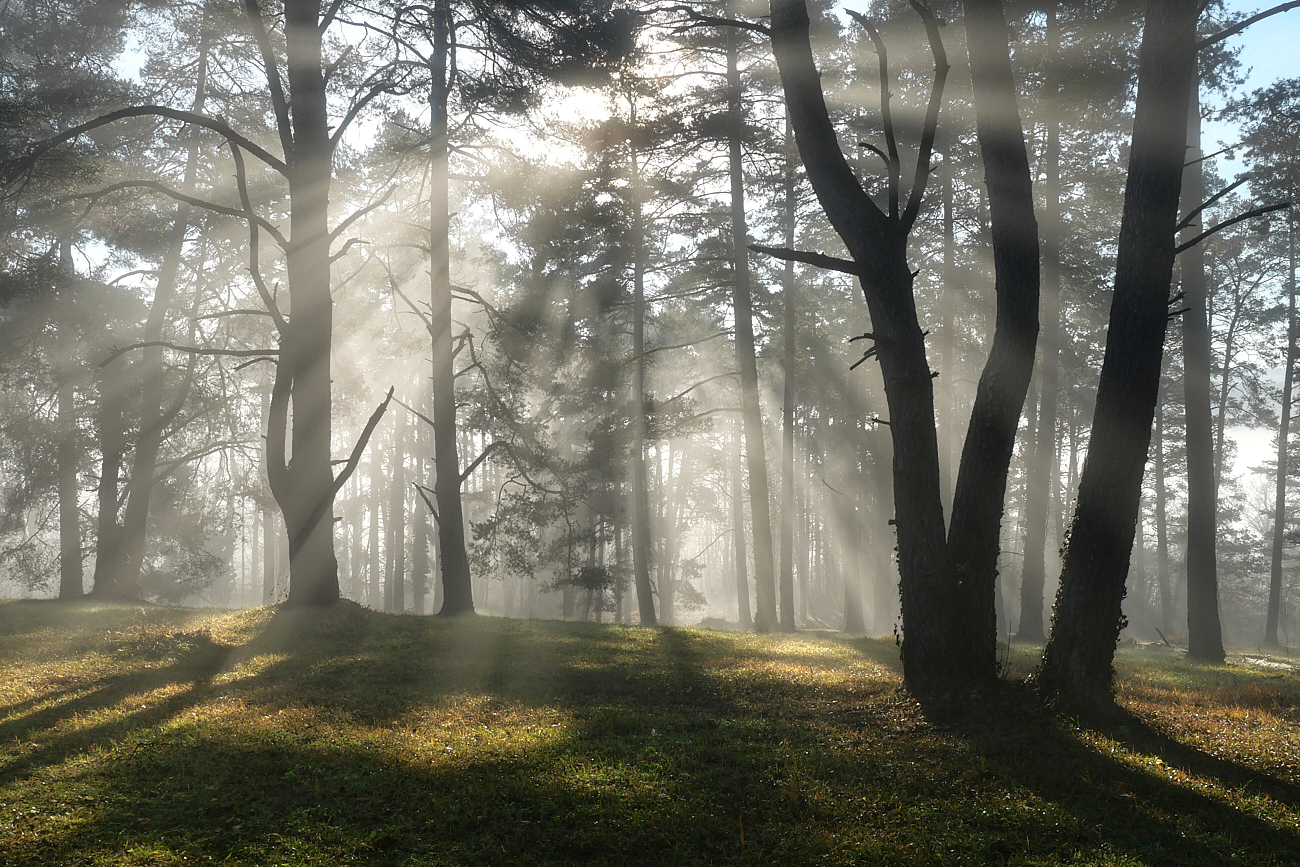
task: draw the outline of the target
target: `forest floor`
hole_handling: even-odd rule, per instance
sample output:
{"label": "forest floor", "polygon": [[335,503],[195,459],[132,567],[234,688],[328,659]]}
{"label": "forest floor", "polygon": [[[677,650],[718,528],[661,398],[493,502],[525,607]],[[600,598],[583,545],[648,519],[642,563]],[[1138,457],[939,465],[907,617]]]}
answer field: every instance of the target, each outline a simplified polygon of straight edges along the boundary
{"label": "forest floor", "polygon": [[[1300,864],[1300,673],[1243,663],[1210,668],[1138,649],[1120,653],[1119,713],[1089,724],[1044,710],[1017,685],[956,720],[931,721],[900,688],[897,650],[890,640],[853,640],[827,633],[786,636],[479,618],[458,622],[375,614],[346,602],[326,613],[257,610],[235,613],[86,603],[0,603],[0,865],[341,864]],[[1012,648],[1011,671],[1028,672],[1033,649]]]}

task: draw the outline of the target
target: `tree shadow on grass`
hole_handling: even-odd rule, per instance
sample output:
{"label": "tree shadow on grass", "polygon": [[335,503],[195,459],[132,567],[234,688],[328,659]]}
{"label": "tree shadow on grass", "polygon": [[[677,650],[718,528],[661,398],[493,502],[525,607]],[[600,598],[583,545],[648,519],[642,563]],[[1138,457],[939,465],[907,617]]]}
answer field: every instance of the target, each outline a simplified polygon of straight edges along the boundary
{"label": "tree shadow on grass", "polygon": [[[1151,864],[1204,864],[1239,863],[1241,859],[1271,863],[1300,861],[1300,836],[1293,830],[1300,789],[1288,782],[1204,752],[1161,733],[1132,713],[1114,706],[1070,721],[1043,707],[1039,699],[1021,685],[1010,685],[1004,695],[983,705],[980,713],[945,719],[950,731],[967,741],[983,761],[1009,783],[1066,809],[1077,821],[1076,837],[1081,845],[1125,854]],[[1283,809],[1257,803],[1247,810],[1228,802],[1222,789],[1265,794]],[[1110,750],[1103,739],[1090,744],[1083,734],[1111,739],[1119,748]],[[1260,813],[1286,813],[1281,822],[1271,821]]]}
{"label": "tree shadow on grass", "polygon": [[[0,863],[153,863],[175,857],[236,863],[713,863],[996,863],[1125,859],[1154,863],[1222,863],[1231,854],[1257,860],[1300,861],[1298,837],[1182,782],[1174,782],[1081,740],[1079,730],[1026,699],[986,703],[978,718],[930,726],[890,672],[860,665],[844,676],[850,656],[781,645],[689,630],[631,630],[609,625],[390,617],[343,605],[326,613],[279,612],[244,645],[181,648],[159,667],[104,678],[61,704],[4,719],[3,738],[35,736],[42,745],[0,779],[0,801],[21,797],[45,818],[27,835],[11,829]],[[1139,752],[1163,749],[1168,763],[1236,786],[1251,781],[1128,722],[1122,732]],[[178,683],[185,685],[167,697],[98,725],[76,726],[76,720],[135,693]],[[896,651],[888,642],[854,641],[867,660],[896,669]],[[40,773],[42,785],[23,792],[24,775]],[[1278,790],[1279,804],[1294,806],[1294,791]]]}

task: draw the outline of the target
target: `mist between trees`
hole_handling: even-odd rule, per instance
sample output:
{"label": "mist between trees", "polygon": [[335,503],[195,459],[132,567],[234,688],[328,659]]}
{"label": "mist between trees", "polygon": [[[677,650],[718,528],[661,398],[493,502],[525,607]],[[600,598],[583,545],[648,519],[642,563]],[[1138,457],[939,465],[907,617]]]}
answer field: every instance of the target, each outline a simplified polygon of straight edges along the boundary
{"label": "mist between trees", "polygon": [[[782,0],[615,5],[601,0],[517,2],[23,2],[1,6],[0,98],[5,171],[0,439],[0,585],[7,596],[82,596],[211,606],[323,605],[343,596],[380,610],[899,635],[907,684],[922,696],[986,689],[997,679],[1000,644],[1046,641],[1042,684],[1078,699],[1107,694],[1116,640],[1187,644],[1193,657],[1222,660],[1225,646],[1293,645],[1295,459],[1288,434],[1295,349],[1295,215],[1300,79],[1244,93],[1230,37],[1294,2],[1247,19],[1189,0],[836,4]],[[1208,105],[1239,123],[1244,177],[1224,177],[1199,132]],[[1237,475],[1232,428],[1269,431],[1273,454]]]}

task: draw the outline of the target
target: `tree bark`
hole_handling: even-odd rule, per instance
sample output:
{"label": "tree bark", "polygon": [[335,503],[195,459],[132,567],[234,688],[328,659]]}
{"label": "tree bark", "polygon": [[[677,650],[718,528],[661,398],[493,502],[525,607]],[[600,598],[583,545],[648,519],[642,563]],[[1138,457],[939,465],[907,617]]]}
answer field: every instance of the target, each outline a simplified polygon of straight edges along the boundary
{"label": "tree bark", "polygon": [[1085,461],[1050,634],[1038,679],[1043,690],[1079,702],[1110,701],[1114,651],[1123,622],[1121,606],[1135,532],[1140,491],[1158,393],[1168,310],[1168,293],[1175,255],[1174,238],[1186,144],[1186,114],[1195,73],[1197,0],[1148,0],[1139,63],[1135,119],[1108,332],[1089,447]]}
{"label": "tree bark", "polygon": [[[781,631],[792,632],[796,630],[794,592],[794,536],[795,506],[794,469],[796,378],[796,333],[794,261],[786,260],[782,274],[782,288],[784,299],[783,393],[782,412],[782,460],[781,477],[782,491],[779,588]],[[796,182],[794,164],[788,161],[785,168],[783,224],[786,248],[794,249],[796,230]],[[785,153],[790,156],[793,147],[793,131],[787,116],[785,126]]]}
{"label": "tree bark", "polygon": [[738,57],[737,28],[729,27],[725,29],[728,80],[730,208],[733,249],[733,299],[735,354],[739,371],[741,404],[755,561],[756,614],[753,627],[761,633],[778,629],[773,547],[768,478],[755,349],[751,286],[748,257],[748,239],[744,192],[741,138],[743,115]]}
{"label": "tree bark", "polygon": [[81,451],[77,435],[76,407],[74,382],[69,372],[64,370],[56,392],[56,426],[58,434],[57,447],[60,554],[60,578],[58,599],[80,598],[84,593],[79,500],[80,489],[79,474]]}
{"label": "tree bark", "polygon": [[433,414],[435,450],[435,484],[442,592],[441,616],[456,616],[474,613],[473,589],[466,546],[456,417],[452,309],[452,288],[450,276],[449,148],[448,105],[450,90],[448,59],[452,49],[450,33],[451,7],[449,0],[434,2],[433,88],[430,99],[432,117],[430,223],[431,260],[430,267]]}
{"label": "tree bark", "polygon": [[[1210,382],[1212,374],[1211,337],[1208,321],[1207,284],[1203,246],[1198,244],[1184,251],[1180,263],[1186,309],[1182,316],[1186,441],[1188,476],[1187,533],[1188,629],[1188,657],[1206,662],[1221,663],[1225,658],[1218,605],[1217,564],[1215,537],[1217,526],[1217,485],[1211,409]],[[1187,164],[1183,176],[1182,201],[1184,214],[1200,206],[1205,197],[1201,139],[1201,118],[1198,79],[1192,82],[1187,119]],[[1197,217],[1183,232],[1188,241],[1201,233],[1201,221]]]}
{"label": "tree bark", "polygon": [[997,568],[1007,475],[1022,410],[1032,375],[1038,330],[1040,280],[1038,226],[1035,218],[1031,176],[1010,62],[1009,35],[1001,0],[965,0],[964,5],[979,145],[984,164],[989,203],[995,273],[997,308],[992,346],[978,386],[958,473],[948,537],[958,574],[961,644],[976,657],[980,671],[995,670],[997,633],[996,598]]}
{"label": "tree bark", "polygon": [[[905,682],[916,695],[934,698],[988,685],[996,678],[994,583],[1003,492],[1015,433],[1030,374],[1037,327],[1036,230],[1025,239],[1026,224],[1032,226],[1032,199],[1027,197],[1027,158],[1022,177],[1014,167],[1019,157],[1009,151],[1008,132],[993,142],[989,178],[1003,203],[1023,199],[1030,214],[998,211],[999,331],[978,393],[958,480],[951,537],[946,533],[940,489],[932,378],[913,293],[914,278],[907,261],[907,242],[929,171],[927,142],[905,209],[900,209],[896,156],[890,158],[890,205],[886,212],[867,195],[845,161],[829,117],[812,54],[806,5],[798,0],[772,0],[772,41],[799,150],[813,187],[829,219],[847,247],[862,282],[888,402],[894,454],[894,487],[904,629],[903,660]],[[1007,96],[1011,85],[1008,60],[1006,80],[998,84],[992,57],[974,59],[988,95]],[[936,91],[948,69],[937,45],[937,25],[927,24],[936,58]],[[1032,294],[1023,274],[1012,273],[1027,251],[1035,264]],[[936,106],[924,133],[932,143]],[[1006,103],[984,107],[995,114],[1007,111]]]}
{"label": "tree bark", "polygon": [[[286,155],[288,165],[291,241],[287,255],[290,313],[283,333],[271,408],[272,423],[268,438],[268,475],[287,528],[289,556],[289,590],[285,604],[293,607],[330,605],[339,598],[338,569],[333,544],[334,477],[331,467],[332,402],[331,383],[332,311],[328,211],[333,156],[319,22],[320,4],[311,0],[286,0],[284,8],[292,147]],[[285,460],[286,439],[291,440],[291,459]]]}
{"label": "tree bark", "polygon": [[[1044,617],[1044,588],[1046,576],[1046,547],[1051,481],[1056,450],[1056,430],[1059,376],[1061,266],[1060,150],[1059,85],[1054,72],[1049,74],[1046,148],[1043,155],[1045,176],[1044,190],[1046,203],[1043,228],[1042,269],[1043,332],[1041,341],[1042,361],[1036,442],[1029,460],[1027,479],[1027,514],[1025,549],[1017,640],[1040,644],[1045,640]],[[1047,6],[1048,58],[1054,62],[1060,60],[1060,37],[1056,5],[1050,2]]]}
{"label": "tree bark", "polygon": [[[140,425],[132,464],[125,490],[126,504],[111,557],[107,559],[102,577],[97,559],[95,585],[97,590],[102,579],[110,596],[132,598],[138,595],[146,543],[149,505],[156,478],[157,460],[168,420],[163,403],[165,372],[162,347],[154,345],[141,349],[139,376],[141,384]],[[167,248],[158,273],[154,298],[145,326],[143,342],[154,343],[162,340],[165,323],[176,293],[183,250],[190,223],[191,207],[182,201],[177,206]],[[207,11],[205,11],[200,37],[195,95],[190,110],[202,114],[206,101],[208,54]],[[186,195],[194,195],[197,172],[199,136],[192,126],[181,188]]]}
{"label": "tree bark", "polygon": [[1296,293],[1296,225],[1295,209],[1291,208],[1288,221],[1289,265],[1287,287],[1288,309],[1287,318],[1287,340],[1278,437],[1274,514],[1271,553],[1269,593],[1264,641],[1268,647],[1278,647],[1282,589],[1282,571],[1286,524],[1286,499],[1289,465],[1289,425],[1291,413],[1297,338]]}
{"label": "tree bark", "polygon": [[735,578],[740,628],[747,630],[753,627],[749,589],[744,514],[743,448],[739,431],[733,428],[732,439],[733,446],[732,451],[733,458],[731,478],[732,482],[732,522]]}

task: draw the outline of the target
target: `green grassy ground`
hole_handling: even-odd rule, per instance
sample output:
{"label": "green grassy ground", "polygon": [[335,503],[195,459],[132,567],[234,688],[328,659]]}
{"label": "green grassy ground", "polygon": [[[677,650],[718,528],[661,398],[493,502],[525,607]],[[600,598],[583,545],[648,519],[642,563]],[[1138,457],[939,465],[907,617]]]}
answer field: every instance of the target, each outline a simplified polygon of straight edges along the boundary
{"label": "green grassy ground", "polygon": [[[261,610],[240,613],[16,602],[0,604],[0,864],[729,864],[1293,864],[1300,863],[1300,676],[1241,664],[1209,669],[1132,650],[1122,657],[1121,715],[1087,726],[1046,712],[1011,688],[1005,700],[977,706],[961,720],[930,722],[899,688],[896,648],[889,642],[822,635],[783,637],[478,618],[460,623],[379,615],[345,604],[325,615]],[[1011,664],[1025,671],[1031,658],[1026,651]]]}

